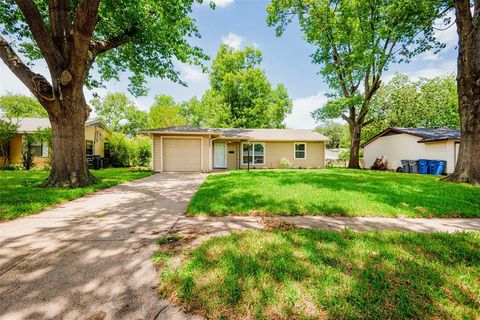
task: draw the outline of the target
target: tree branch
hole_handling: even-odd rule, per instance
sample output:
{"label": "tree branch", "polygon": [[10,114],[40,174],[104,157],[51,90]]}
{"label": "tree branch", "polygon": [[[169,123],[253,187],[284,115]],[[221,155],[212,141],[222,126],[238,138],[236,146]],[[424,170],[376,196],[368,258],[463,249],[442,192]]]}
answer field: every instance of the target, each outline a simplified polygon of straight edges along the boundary
{"label": "tree branch", "polygon": [[0,34],[0,57],[8,67],[15,75],[22,82],[47,110],[51,107],[51,103],[54,99],[53,89],[49,82],[41,75],[33,72],[21,59],[15,52],[8,42]]}
{"label": "tree branch", "polygon": [[345,119],[343,120],[347,121],[347,123],[351,124],[352,123],[351,119],[344,114],[341,115],[342,119]]}
{"label": "tree branch", "polygon": [[88,58],[88,51],[93,32],[98,20],[98,7],[101,0],[80,0],[76,8],[75,18],[73,28],[73,45],[71,51],[71,58],[69,68],[76,77],[75,81],[76,85],[83,85],[84,79],[87,72],[87,66],[85,62]]}
{"label": "tree branch", "polygon": [[55,44],[61,53],[65,60],[68,60],[69,46],[67,39],[69,35],[71,25],[70,20],[70,10],[69,1],[65,0],[48,0],[50,22],[52,33],[52,37]]}
{"label": "tree branch", "polygon": [[362,127],[364,127],[374,122],[374,119],[370,119],[366,121],[362,124]]}
{"label": "tree branch", "polygon": [[59,50],[57,48],[49,32],[46,27],[43,19],[35,3],[31,0],[16,0],[16,2],[23,14],[35,40],[46,61],[51,72],[58,72],[65,61]]}
{"label": "tree branch", "polygon": [[128,36],[126,31],[122,36],[117,37],[107,40],[91,40],[90,45],[90,51],[93,58],[94,59],[100,54],[116,48],[128,42]]}

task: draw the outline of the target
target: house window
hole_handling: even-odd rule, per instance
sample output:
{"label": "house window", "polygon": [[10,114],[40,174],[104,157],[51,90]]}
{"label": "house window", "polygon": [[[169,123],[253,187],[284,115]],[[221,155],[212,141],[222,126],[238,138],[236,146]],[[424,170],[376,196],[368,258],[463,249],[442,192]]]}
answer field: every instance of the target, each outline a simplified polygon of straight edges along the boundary
{"label": "house window", "polygon": [[33,141],[31,145],[31,149],[33,156],[40,157],[41,157],[43,153],[42,146],[42,142],[40,141]]}
{"label": "house window", "polygon": [[94,154],[93,149],[93,141],[91,140],[86,140],[86,155],[92,155]]}
{"label": "house window", "polygon": [[265,144],[263,143],[243,143],[242,146],[242,164],[264,164],[265,162]]}
{"label": "house window", "polygon": [[306,159],[306,143],[295,143],[294,146],[294,159]]}

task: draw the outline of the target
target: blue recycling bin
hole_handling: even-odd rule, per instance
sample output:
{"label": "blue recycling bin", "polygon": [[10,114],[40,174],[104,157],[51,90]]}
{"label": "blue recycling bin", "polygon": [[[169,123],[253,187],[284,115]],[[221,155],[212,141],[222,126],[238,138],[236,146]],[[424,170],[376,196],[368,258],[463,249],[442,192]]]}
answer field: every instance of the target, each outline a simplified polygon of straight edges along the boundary
{"label": "blue recycling bin", "polygon": [[428,162],[429,170],[429,174],[434,174],[432,175],[436,174],[437,169],[438,165],[438,161],[434,160],[429,160]]}
{"label": "blue recycling bin", "polygon": [[441,175],[445,171],[446,165],[447,162],[442,160],[441,161],[437,161],[436,171],[435,174],[437,175]]}
{"label": "blue recycling bin", "polygon": [[428,168],[429,168],[428,164],[428,160],[424,159],[420,159],[419,161],[418,159],[418,173],[423,174],[428,174]]}

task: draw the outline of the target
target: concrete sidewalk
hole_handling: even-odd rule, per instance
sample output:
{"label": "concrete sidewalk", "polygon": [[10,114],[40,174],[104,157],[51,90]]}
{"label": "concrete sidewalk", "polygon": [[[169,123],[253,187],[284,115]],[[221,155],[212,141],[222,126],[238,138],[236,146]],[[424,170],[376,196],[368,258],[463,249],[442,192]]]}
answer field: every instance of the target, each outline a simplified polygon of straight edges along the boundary
{"label": "concrete sidewalk", "polygon": [[182,216],[175,225],[171,232],[186,233],[197,233],[210,236],[217,235],[225,235],[236,231],[240,231],[248,229],[261,229],[265,228],[265,221],[284,221],[301,228],[314,228],[338,231],[347,228],[357,231],[386,230],[412,231],[421,232],[448,232],[471,231],[480,231],[480,218],[447,218],[443,219],[403,218],[361,217],[343,217],[309,216],[259,217],[245,216],[209,217],[188,217]]}

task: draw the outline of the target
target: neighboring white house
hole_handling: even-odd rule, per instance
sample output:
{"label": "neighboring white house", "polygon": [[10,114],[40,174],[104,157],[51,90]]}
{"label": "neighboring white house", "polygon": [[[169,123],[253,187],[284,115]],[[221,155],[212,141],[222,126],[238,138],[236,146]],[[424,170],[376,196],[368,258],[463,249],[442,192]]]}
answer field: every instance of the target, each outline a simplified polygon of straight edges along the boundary
{"label": "neighboring white house", "polygon": [[434,160],[442,160],[447,161],[446,172],[449,173],[453,172],[456,164],[460,142],[460,131],[451,129],[409,128],[397,128],[393,127],[385,130],[363,144],[364,154],[365,168],[370,168],[376,159],[383,156],[388,162],[388,168],[394,170],[401,166],[401,160],[417,160],[421,159]]}

